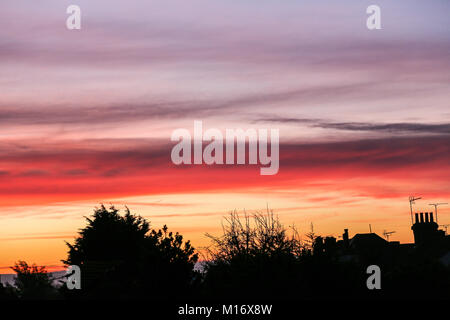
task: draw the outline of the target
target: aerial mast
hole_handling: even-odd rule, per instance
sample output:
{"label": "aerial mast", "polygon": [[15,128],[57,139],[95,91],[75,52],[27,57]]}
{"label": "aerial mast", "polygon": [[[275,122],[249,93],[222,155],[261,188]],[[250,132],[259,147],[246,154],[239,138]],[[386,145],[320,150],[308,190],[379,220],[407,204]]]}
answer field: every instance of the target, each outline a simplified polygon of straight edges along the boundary
{"label": "aerial mast", "polygon": [[413,219],[413,213],[412,204],[414,204],[416,200],[422,199],[421,197],[417,197],[411,196],[409,197],[410,209],[411,219],[411,223],[414,224]]}
{"label": "aerial mast", "polygon": [[389,231],[389,232],[385,230],[384,230],[383,234],[389,243],[389,236],[397,231]]}
{"label": "aerial mast", "polygon": [[438,223],[437,207],[440,205],[446,205],[449,203],[431,203],[433,204],[428,204],[435,207],[435,213],[436,219],[436,223]]}

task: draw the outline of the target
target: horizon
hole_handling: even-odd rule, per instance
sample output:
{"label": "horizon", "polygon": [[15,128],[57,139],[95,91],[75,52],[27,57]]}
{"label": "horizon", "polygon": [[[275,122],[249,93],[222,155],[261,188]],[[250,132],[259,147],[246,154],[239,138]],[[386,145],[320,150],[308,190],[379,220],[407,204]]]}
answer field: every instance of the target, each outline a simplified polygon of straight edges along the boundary
{"label": "horizon", "polygon": [[[0,19],[7,27],[0,29],[0,255],[0,273],[20,259],[39,265],[57,266],[67,255],[66,241],[71,242],[96,206],[112,204],[122,210],[127,205],[132,212],[148,219],[154,229],[166,225],[173,231],[178,231],[198,249],[208,244],[205,233],[220,234],[223,216],[234,210],[251,213],[271,208],[285,226],[295,224],[302,234],[308,232],[312,222],[316,234],[338,237],[347,228],[351,234],[372,232],[396,231],[389,240],[413,243],[408,196],[423,197],[414,204],[414,212],[435,212],[430,203],[450,202],[450,73],[450,32],[448,26],[448,1],[435,0],[427,3],[415,0],[406,4],[382,0],[376,1],[382,9],[382,30],[367,30],[365,9],[372,2],[354,0],[338,4],[330,0],[280,3],[263,0],[255,7],[253,2],[195,0],[189,3],[181,0],[138,2],[76,0],[82,11],[82,30],[67,30],[65,24],[68,2],[4,0],[0,6]],[[178,128],[193,128],[194,120],[201,120],[205,129],[279,129],[279,171],[272,175],[260,175],[260,165],[175,165],[171,159],[171,133]],[[439,224],[449,224],[450,206],[440,206],[438,210]]]}

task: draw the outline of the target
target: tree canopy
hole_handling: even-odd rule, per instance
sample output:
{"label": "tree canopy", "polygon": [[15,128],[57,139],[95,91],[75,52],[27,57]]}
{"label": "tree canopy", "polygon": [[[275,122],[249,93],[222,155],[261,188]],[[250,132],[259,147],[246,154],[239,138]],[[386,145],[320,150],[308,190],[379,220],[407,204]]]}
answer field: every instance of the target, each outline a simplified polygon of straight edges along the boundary
{"label": "tree canopy", "polygon": [[[193,276],[197,255],[189,241],[183,241],[183,237],[177,233],[169,232],[167,226],[157,230],[150,228],[150,223],[140,216],[132,214],[127,207],[123,216],[119,212],[114,206],[107,208],[103,205],[96,209],[91,217],[86,217],[87,225],[79,231],[79,235],[73,244],[67,243],[69,250],[67,259],[62,261],[68,265],[79,265],[82,273],[82,293],[91,297],[102,297],[113,296],[117,297],[150,296],[157,296],[161,298],[186,294]],[[67,294],[80,294],[71,292]]]}

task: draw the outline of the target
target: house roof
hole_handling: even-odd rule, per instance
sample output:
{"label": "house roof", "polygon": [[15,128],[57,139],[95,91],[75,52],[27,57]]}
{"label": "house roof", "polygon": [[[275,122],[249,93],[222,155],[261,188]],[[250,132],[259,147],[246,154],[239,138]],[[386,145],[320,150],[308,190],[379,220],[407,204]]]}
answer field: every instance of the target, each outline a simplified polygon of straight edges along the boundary
{"label": "house roof", "polygon": [[350,247],[355,247],[353,248],[360,247],[358,248],[365,247],[384,246],[388,244],[388,241],[387,241],[381,237],[374,233],[366,233],[362,234],[357,234],[349,241]]}

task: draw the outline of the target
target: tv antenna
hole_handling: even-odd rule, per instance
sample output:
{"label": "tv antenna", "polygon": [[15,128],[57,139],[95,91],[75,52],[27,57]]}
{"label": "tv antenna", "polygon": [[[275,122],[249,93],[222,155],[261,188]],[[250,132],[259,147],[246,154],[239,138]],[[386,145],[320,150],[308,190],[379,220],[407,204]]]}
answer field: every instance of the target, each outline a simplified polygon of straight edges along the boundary
{"label": "tv antenna", "polygon": [[414,224],[413,219],[413,213],[412,204],[415,204],[415,201],[423,198],[421,197],[417,197],[411,196],[409,197],[410,209],[411,219],[411,223]]}
{"label": "tv antenna", "polygon": [[397,231],[389,231],[389,232],[385,230],[384,230],[383,234],[388,242],[389,242],[389,236]]}
{"label": "tv antenna", "polygon": [[436,219],[436,223],[438,223],[437,207],[440,205],[446,205],[449,203],[431,203],[433,204],[428,204],[435,207],[435,213]]}

